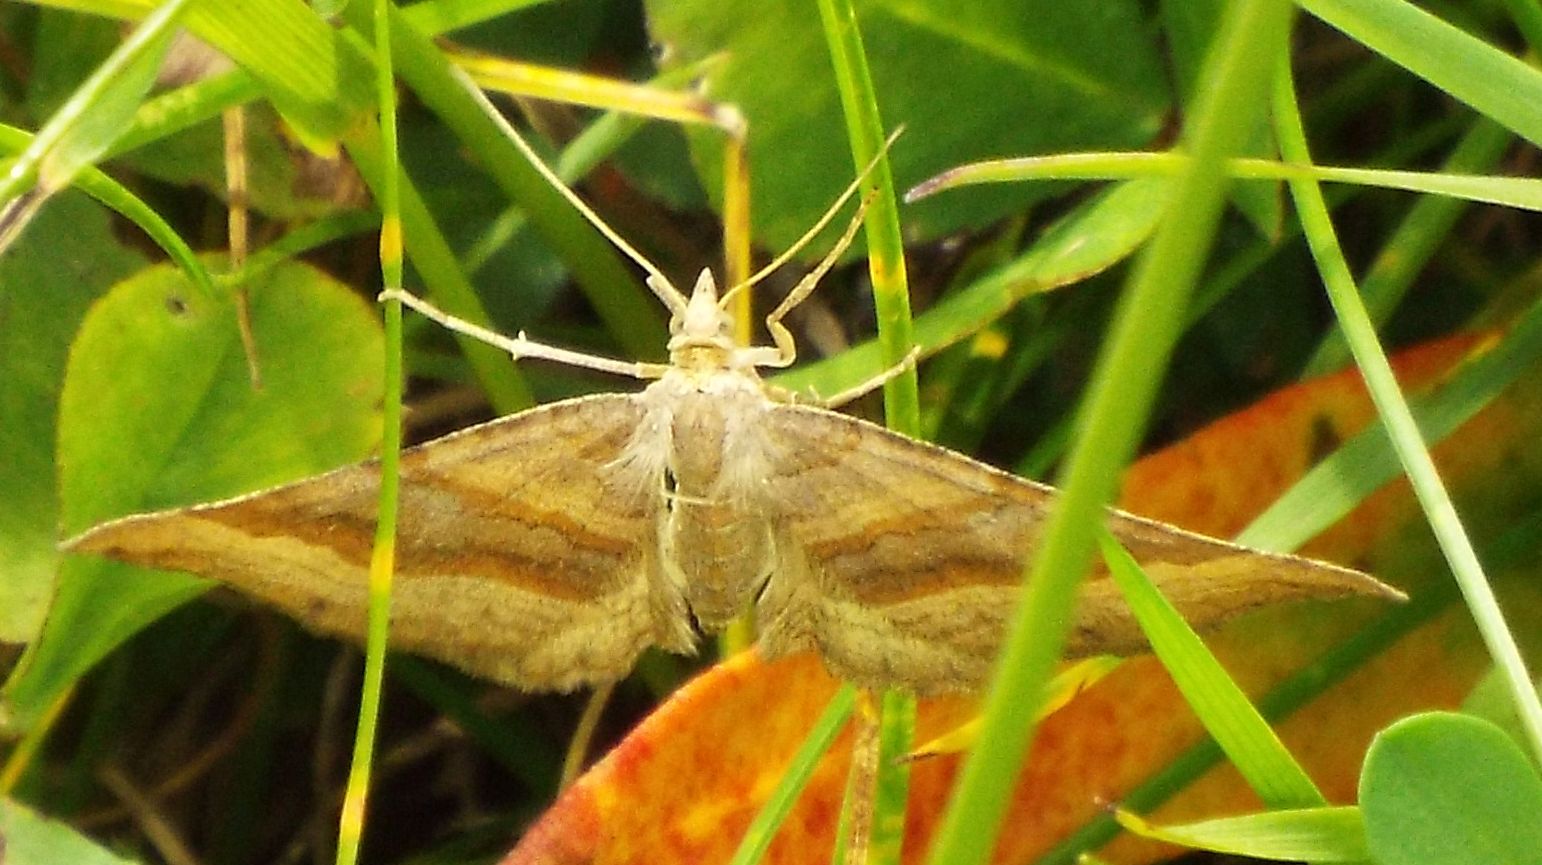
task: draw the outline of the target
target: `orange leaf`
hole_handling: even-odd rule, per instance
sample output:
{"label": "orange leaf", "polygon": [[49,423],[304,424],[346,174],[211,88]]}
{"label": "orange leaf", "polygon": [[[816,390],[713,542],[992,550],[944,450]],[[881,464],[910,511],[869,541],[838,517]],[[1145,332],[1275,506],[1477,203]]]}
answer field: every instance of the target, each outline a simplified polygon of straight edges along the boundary
{"label": "orange leaf", "polygon": [[[726,862],[837,684],[810,654],[764,664],[751,651],[721,664],[682,688],[562,796],[526,835],[504,864]],[[1015,791],[996,856],[998,862],[1029,862],[1116,801],[1200,737],[1201,728],[1154,657],[1127,661],[1045,720]],[[1326,450],[1364,426],[1374,414],[1356,373],[1348,372],[1285,389],[1135,464],[1128,473],[1121,507],[1222,538],[1234,534],[1286,489]],[[1458,704],[1487,665],[1486,656],[1459,609],[1412,634],[1279,727],[1287,743],[1331,800],[1352,801],[1361,756],[1374,730],[1415,709]],[[1261,693],[1357,627],[1376,607],[1352,602],[1330,608],[1312,603],[1262,611],[1228,624],[1207,642],[1250,693]],[[1382,576],[1404,577],[1419,514],[1405,483],[1394,483],[1304,550],[1310,555],[1359,565]],[[1538,419],[1502,399],[1448,439],[1436,452],[1447,481],[1460,490],[1490,489],[1508,467],[1505,444],[1526,442]],[[848,742],[843,736],[826,755],[768,853],[767,863],[828,862],[845,783]],[[959,764],[955,755],[914,764],[905,841],[906,861],[921,861],[939,822]],[[1225,766],[1208,774],[1157,813],[1163,822],[1256,808],[1257,802],[1234,771]],[[1428,383],[1479,344],[1478,336],[1458,336],[1405,352],[1394,362],[1406,387]],[[975,714],[971,700],[941,697],[920,702],[916,741],[925,741],[954,729]],[[1100,852],[1111,862],[1143,862],[1164,857],[1172,848],[1123,836]]]}

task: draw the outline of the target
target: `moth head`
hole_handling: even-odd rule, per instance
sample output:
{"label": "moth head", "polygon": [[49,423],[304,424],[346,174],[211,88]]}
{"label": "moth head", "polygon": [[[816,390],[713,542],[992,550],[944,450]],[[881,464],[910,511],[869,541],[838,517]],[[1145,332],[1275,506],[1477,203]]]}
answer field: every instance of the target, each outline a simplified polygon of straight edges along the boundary
{"label": "moth head", "polygon": [[671,317],[670,328],[672,336],[668,346],[671,352],[694,347],[732,347],[732,318],[719,304],[717,288],[714,277],[709,269],[703,269],[686,304]]}

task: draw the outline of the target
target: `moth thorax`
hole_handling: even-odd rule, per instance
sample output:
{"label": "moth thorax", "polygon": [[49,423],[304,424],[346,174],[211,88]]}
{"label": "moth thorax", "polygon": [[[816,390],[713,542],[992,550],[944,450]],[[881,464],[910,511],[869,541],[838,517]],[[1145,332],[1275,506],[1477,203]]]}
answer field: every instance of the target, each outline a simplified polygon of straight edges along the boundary
{"label": "moth thorax", "polygon": [[671,346],[671,365],[688,373],[711,373],[728,370],[732,356],[732,347],[719,340],[685,342]]}

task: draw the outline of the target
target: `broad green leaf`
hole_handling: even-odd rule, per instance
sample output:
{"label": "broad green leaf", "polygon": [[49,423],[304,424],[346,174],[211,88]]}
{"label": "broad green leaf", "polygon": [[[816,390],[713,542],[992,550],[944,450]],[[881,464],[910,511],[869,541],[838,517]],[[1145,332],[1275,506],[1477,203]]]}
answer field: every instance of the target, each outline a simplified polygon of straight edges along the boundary
{"label": "broad green leaf", "polygon": [[[1515,702],[1502,671],[1496,668],[1490,671],[1473,689],[1461,706],[1463,712],[1493,723],[1512,737],[1516,743],[1524,748],[1526,733]],[[1537,635],[1518,633],[1518,637],[1523,640],[1532,637],[1530,645],[1523,645],[1524,649],[1536,650]],[[1533,686],[1542,689],[1542,678],[1533,681]],[[1529,653],[1528,658],[1537,656]],[[1534,765],[1537,758],[1532,757]]]}
{"label": "broad green leaf", "polygon": [[[1153,42],[1136,4],[1119,0],[1090,3],[949,0],[929,3],[863,2],[856,9],[885,125],[907,129],[888,154],[898,186],[902,189],[946,167],[992,154],[1049,152],[1147,143],[1157,131],[1169,103]],[[646,3],[654,41],[668,47],[668,64],[689,64],[714,55],[722,56],[702,82],[707,97],[739,107],[748,119],[755,231],[767,247],[784,248],[814,221],[854,172],[826,45],[805,4],[788,0],[758,3],[752,16],[734,4],[691,0]],[[982,191],[904,210],[906,237],[922,241],[962,227],[980,225],[1045,192],[1021,189]],[[693,137],[693,147],[705,184],[714,190],[720,183],[721,138],[706,134]]]}
{"label": "broad green leaf", "polygon": [[[177,270],[161,265],[120,283],[90,311],[72,348],[60,406],[59,439],[61,527],[68,536],[110,517],[220,498],[318,472],[364,457],[379,439],[380,326],[363,298],[306,265],[282,264],[250,284],[253,328],[263,380],[256,390],[248,378],[231,301],[198,297]],[[25,721],[117,644],[171,608],[202,591],[206,584],[181,574],[147,572],[85,556],[66,557],[42,636],[4,692],[16,717]]]}
{"label": "broad green leaf", "polygon": [[28,643],[41,624],[59,558],[55,458],[55,422],[69,344],[89,304],[114,282],[144,265],[142,257],[113,238],[106,213],[77,192],[61,194],[37,218],[32,231],[0,258],[0,453],[6,455],[0,461],[0,519],[0,642]]}
{"label": "broad green leaf", "polygon": [[1472,863],[1506,863],[1524,865],[1542,862],[1542,780],[1519,747],[1502,730],[1487,721],[1455,713],[1433,712],[1405,718],[1378,734],[1368,751],[1360,785],[1360,799],[1371,854],[1380,865],[1468,865]]}
{"label": "broad green leaf", "polygon": [[118,855],[81,834],[67,824],[47,818],[11,799],[0,798],[0,860],[9,865],[124,865],[136,861]]}

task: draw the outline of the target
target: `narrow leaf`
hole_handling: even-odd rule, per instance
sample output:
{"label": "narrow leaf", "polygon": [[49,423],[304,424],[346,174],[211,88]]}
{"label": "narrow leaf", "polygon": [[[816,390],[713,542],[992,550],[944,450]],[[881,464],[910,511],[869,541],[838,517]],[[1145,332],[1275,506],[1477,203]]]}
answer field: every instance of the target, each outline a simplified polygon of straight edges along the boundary
{"label": "narrow leaf", "polygon": [[1359,808],[1350,805],[1264,812],[1171,826],[1155,826],[1128,812],[1118,810],[1116,817],[1124,828],[1142,836],[1190,848],[1264,859],[1305,860],[1316,862],[1364,862],[1370,857],[1365,843],[1365,831]]}
{"label": "narrow leaf", "polygon": [[1157,654],[1197,715],[1266,804],[1279,808],[1323,805],[1322,794],[1286,750],[1276,734],[1168,600],[1163,598],[1127,551],[1105,532],[1100,543],[1112,577],[1124,594]]}

